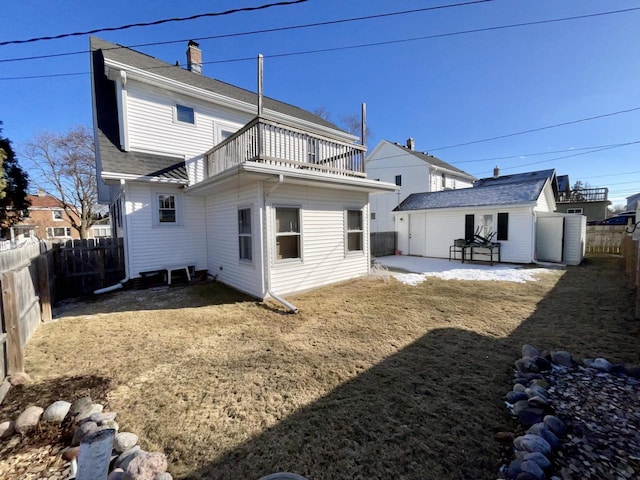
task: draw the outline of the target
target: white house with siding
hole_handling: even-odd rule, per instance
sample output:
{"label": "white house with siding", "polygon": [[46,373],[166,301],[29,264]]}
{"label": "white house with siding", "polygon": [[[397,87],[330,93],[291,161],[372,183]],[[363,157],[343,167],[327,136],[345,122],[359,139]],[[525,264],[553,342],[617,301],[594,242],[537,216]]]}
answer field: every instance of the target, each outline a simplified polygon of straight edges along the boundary
{"label": "white house with siding", "polygon": [[369,193],[392,191],[396,186],[368,179],[364,171],[364,147],[355,143],[357,138],[308,111],[263,96],[254,93],[201,75],[201,53],[196,43],[190,41],[187,52],[189,71],[119,45],[91,38],[93,108],[99,200],[110,205],[117,235],[124,238],[127,278],[135,278],[146,272],[187,266],[206,271],[228,285],[259,298],[276,297],[367,274],[369,270]]}
{"label": "white house with siding", "polygon": [[547,170],[521,174],[492,177],[478,180],[473,188],[436,192],[412,194],[394,209],[398,224],[398,248],[402,254],[443,258],[449,258],[450,250],[456,239],[471,240],[476,232],[487,238],[493,235],[493,242],[500,243],[500,258],[501,262],[516,263],[552,262],[574,265],[581,263],[584,255],[586,228],[586,217],[580,215],[555,213],[555,195],[554,191],[555,171]]}
{"label": "white house with siding", "polygon": [[404,145],[384,140],[380,141],[367,157],[366,172],[369,178],[396,184],[397,190],[392,193],[383,193],[372,195],[371,200],[371,229],[373,233],[399,231],[393,209],[411,193],[432,192],[472,187],[476,178],[460,169],[426,152],[420,152],[415,149],[415,141],[410,137]]}

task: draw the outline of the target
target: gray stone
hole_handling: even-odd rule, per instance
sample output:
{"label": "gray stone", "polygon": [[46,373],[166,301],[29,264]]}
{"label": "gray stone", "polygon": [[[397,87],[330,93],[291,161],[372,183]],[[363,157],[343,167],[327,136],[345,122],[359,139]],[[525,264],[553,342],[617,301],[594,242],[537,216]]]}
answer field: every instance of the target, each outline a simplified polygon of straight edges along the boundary
{"label": "gray stone", "polygon": [[139,439],[137,435],[133,433],[129,432],[121,432],[116,434],[113,445],[115,452],[122,453],[133,448],[137,444]]}
{"label": "gray stone", "polygon": [[545,390],[549,387],[548,382],[544,379],[534,379],[530,381],[529,386],[530,387],[537,387],[541,388]]}
{"label": "gray stone", "polygon": [[545,397],[538,395],[528,398],[528,402],[530,406],[538,408],[542,408],[544,409],[549,407],[549,403],[547,399]]}
{"label": "gray stone", "polygon": [[526,434],[534,434],[539,436],[545,439],[550,445],[554,449],[558,448],[560,443],[558,438],[542,421],[533,425],[527,430]]}
{"label": "gray stone", "polygon": [[75,420],[78,424],[79,423],[90,419],[91,415],[97,413],[101,413],[104,407],[100,404],[91,404],[89,407],[82,410],[77,413]]}
{"label": "gray stone", "polygon": [[540,355],[540,354],[539,350],[531,345],[527,344],[526,344],[522,346],[521,353],[521,357],[530,357],[534,358]]}
{"label": "gray stone", "polygon": [[550,362],[545,358],[541,356],[537,356],[534,360],[535,365],[537,366],[539,371],[548,371],[552,369],[552,366]]}
{"label": "gray stone", "polygon": [[512,391],[517,392],[525,392],[526,388],[527,387],[523,384],[518,383],[513,386]]}
{"label": "gray stone", "polygon": [[121,468],[125,471],[131,461],[138,456],[145,453],[138,445],[137,445],[132,448],[120,454],[114,463],[114,468]]}
{"label": "gray stone", "polygon": [[553,363],[559,365],[567,367],[572,367],[573,363],[572,358],[570,353],[566,351],[551,351],[551,359]]}
{"label": "gray stone", "polygon": [[105,421],[100,424],[99,425],[99,429],[102,430],[107,429],[111,429],[115,430],[116,434],[119,430],[119,425],[116,421],[112,420],[108,420],[110,421]]}
{"label": "gray stone", "polygon": [[23,372],[19,372],[14,374],[9,377],[9,381],[12,386],[23,385],[28,385],[33,383],[32,379],[30,377],[27,373]]}
{"label": "gray stone", "polygon": [[513,404],[519,401],[528,399],[527,395],[523,392],[510,391],[505,395],[505,400],[510,403]]}
{"label": "gray stone", "polygon": [[548,442],[541,437],[537,435],[530,434],[526,434],[514,440],[514,447],[519,450],[523,450],[529,452],[539,452],[545,455],[549,454],[551,452],[551,448]]}
{"label": "gray stone", "polygon": [[514,364],[516,369],[520,372],[525,374],[528,373],[535,373],[539,372],[539,368],[536,365],[533,358],[529,357],[523,357],[522,359],[516,360]]}
{"label": "gray stone", "polygon": [[2,439],[10,437],[14,432],[15,431],[14,426],[14,422],[10,421],[7,421],[0,423],[0,438]]}
{"label": "gray stone", "polygon": [[90,414],[89,420],[95,422],[99,425],[103,422],[110,421],[114,421],[117,416],[117,412],[107,412],[101,411],[103,412],[98,412]]}
{"label": "gray stone", "polygon": [[15,421],[14,425],[15,431],[23,435],[27,433],[38,425],[40,418],[44,411],[44,409],[40,407],[34,406],[30,406],[21,413]]}
{"label": "gray stone", "polygon": [[534,385],[532,385],[532,386],[525,389],[525,393],[526,393],[528,397],[538,396],[542,396],[546,398],[547,394],[547,392],[544,388]]}
{"label": "gray stone", "polygon": [[154,479],[155,480],[173,480],[173,478],[171,474],[167,472],[162,472],[157,474],[156,475]]}
{"label": "gray stone", "polygon": [[563,421],[555,416],[551,415],[546,415],[543,420],[544,424],[556,435],[562,435],[566,430],[566,426]]}
{"label": "gray stone", "polygon": [[86,436],[97,431],[98,431],[98,427],[95,422],[87,421],[78,426],[73,436],[71,446],[78,446]]}
{"label": "gray stone", "polygon": [[521,461],[516,459],[510,463],[508,468],[507,471],[508,478],[516,478],[517,476],[521,471]]}
{"label": "gray stone", "polygon": [[124,480],[155,480],[155,476],[159,473],[165,472],[167,468],[167,462],[166,457],[163,453],[157,452],[145,453],[137,456],[133,459],[129,463],[125,471]]}
{"label": "gray stone", "polygon": [[91,408],[92,402],[91,397],[87,396],[80,398],[73,402],[68,413],[72,416],[76,416],[83,411]]}
{"label": "gray stone", "polygon": [[613,366],[610,362],[603,358],[597,358],[591,363],[590,367],[603,372],[609,372],[611,371]]}
{"label": "gray stone", "polygon": [[531,474],[527,472],[521,472],[516,478],[515,480],[538,480],[536,477]]}
{"label": "gray stone", "polygon": [[524,457],[524,461],[532,461],[536,463],[544,470],[548,469],[552,465],[550,461],[546,456],[539,452],[533,452],[529,453],[526,453]]}
{"label": "gray stone", "polygon": [[523,426],[528,427],[533,425],[542,421],[544,416],[544,410],[540,408],[534,407],[528,407],[521,410],[517,413],[518,420]]}
{"label": "gray stone", "polygon": [[527,400],[520,400],[522,401],[517,401],[513,406],[513,413],[516,415],[522,410],[526,408],[530,408]]}
{"label": "gray stone", "polygon": [[116,468],[110,472],[106,480],[123,480],[124,476],[124,470],[121,468]]}
{"label": "gray stone", "polygon": [[66,401],[60,400],[53,403],[47,407],[43,414],[42,419],[44,421],[52,423],[61,423],[69,412],[71,405],[72,404]]}
{"label": "gray stone", "polygon": [[545,475],[543,469],[534,461],[528,461],[526,460],[521,463],[521,468],[522,472],[528,473],[538,480],[545,480]]}

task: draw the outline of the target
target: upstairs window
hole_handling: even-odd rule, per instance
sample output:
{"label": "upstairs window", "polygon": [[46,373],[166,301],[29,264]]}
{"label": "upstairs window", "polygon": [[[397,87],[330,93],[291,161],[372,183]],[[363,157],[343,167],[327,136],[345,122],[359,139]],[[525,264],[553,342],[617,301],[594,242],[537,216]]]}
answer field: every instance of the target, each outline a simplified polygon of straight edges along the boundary
{"label": "upstairs window", "polygon": [[176,224],[177,219],[176,212],[176,202],[175,195],[159,194],[157,195],[158,215],[158,222],[161,224]]}
{"label": "upstairs window", "polygon": [[301,249],[300,208],[285,208],[281,207],[275,209],[276,221],[276,260],[297,259],[301,258]]}
{"label": "upstairs window", "polygon": [[176,104],[176,120],[182,123],[195,124],[195,112],[194,108],[179,104]]}
{"label": "upstairs window", "polygon": [[59,209],[55,210],[54,209],[52,213],[53,217],[53,220],[56,221],[62,221],[63,219],[63,210]]}
{"label": "upstairs window", "polygon": [[347,252],[352,252],[363,251],[363,214],[362,210],[347,210]]}
{"label": "upstairs window", "polygon": [[402,186],[402,175],[396,175],[395,178],[395,184],[398,186]]}
{"label": "upstairs window", "polygon": [[568,208],[567,211],[567,213],[574,214],[583,214],[583,208]]}
{"label": "upstairs window", "polygon": [[240,260],[252,260],[252,243],[251,220],[251,208],[238,209],[238,224],[239,246],[239,256]]}

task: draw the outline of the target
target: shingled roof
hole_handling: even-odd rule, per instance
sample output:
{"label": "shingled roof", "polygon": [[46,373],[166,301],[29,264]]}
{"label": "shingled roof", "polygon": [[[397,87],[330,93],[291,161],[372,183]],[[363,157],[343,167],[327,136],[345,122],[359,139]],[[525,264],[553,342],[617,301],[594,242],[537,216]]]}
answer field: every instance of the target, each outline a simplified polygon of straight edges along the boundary
{"label": "shingled roof", "polygon": [[407,153],[428,163],[437,167],[443,168],[460,174],[468,176],[470,180],[475,180],[474,176],[426,152],[422,152],[414,150],[403,145],[393,142],[389,142],[401,149]]}
{"label": "shingled roof", "polygon": [[[184,162],[174,157],[133,152],[124,152],[120,148],[118,119],[115,84],[105,76],[104,60],[110,60],[153,73],[175,81],[257,106],[257,97],[255,93],[218,80],[188,71],[178,66],[167,63],[146,54],[91,36],[90,43],[93,66],[93,76],[98,128],[98,140],[102,172],[158,177],[168,180],[177,180],[186,182],[188,178]],[[266,111],[270,110],[342,132],[336,125],[306,110],[264,96],[263,104]]]}
{"label": "shingled roof", "polygon": [[396,211],[405,211],[431,209],[463,207],[498,206],[529,204],[537,201],[540,196],[547,181],[547,178],[537,178],[529,180],[460,189],[435,192],[416,193],[410,195],[393,210]]}

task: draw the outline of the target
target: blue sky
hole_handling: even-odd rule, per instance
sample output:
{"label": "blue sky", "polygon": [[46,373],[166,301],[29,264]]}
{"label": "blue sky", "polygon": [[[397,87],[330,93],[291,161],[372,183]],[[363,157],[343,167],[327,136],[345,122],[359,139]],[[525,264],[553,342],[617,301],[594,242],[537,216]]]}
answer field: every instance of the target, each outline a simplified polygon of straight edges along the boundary
{"label": "blue sky", "polygon": [[[640,1],[570,0],[494,0],[483,3],[342,24],[221,39],[200,40],[204,63],[265,55],[265,95],[312,110],[323,106],[336,122],[344,115],[359,113],[362,101],[367,103],[368,123],[374,134],[367,140],[370,150],[382,139],[404,143],[411,135],[419,148],[477,176],[488,176],[497,164],[505,174],[548,168],[595,186],[608,186],[614,204],[623,203],[624,197],[640,191],[640,143],[602,150],[603,147],[640,141],[640,110],[527,134],[452,148],[441,148],[640,107],[640,10],[582,19],[318,53],[269,58],[270,55],[384,42],[640,7]],[[0,63],[0,120],[4,121],[3,135],[11,139],[19,154],[23,144],[43,130],[64,131],[78,124],[92,125],[88,53],[37,60]],[[100,34],[96,36],[124,45],[176,40],[184,42],[135,48],[164,61],[184,63],[187,39],[357,17],[458,3],[454,0],[311,0],[297,5]],[[179,2],[152,0],[71,1],[32,0],[28,2],[1,2],[0,11],[3,21],[0,42],[51,35],[265,4],[271,0],[232,0]],[[88,36],[0,47],[0,60],[87,50]],[[204,74],[255,91],[255,60],[204,64]],[[74,76],[10,80],[4,78],[79,72]]]}

